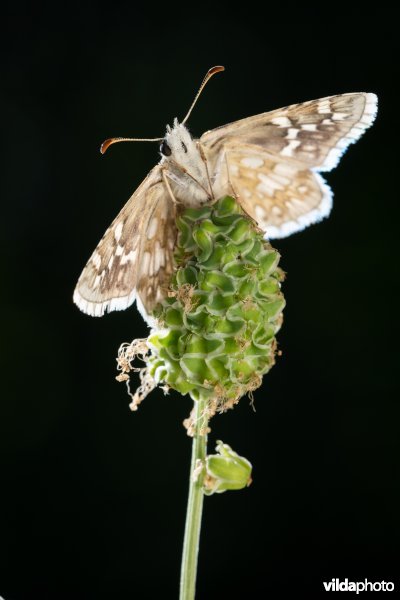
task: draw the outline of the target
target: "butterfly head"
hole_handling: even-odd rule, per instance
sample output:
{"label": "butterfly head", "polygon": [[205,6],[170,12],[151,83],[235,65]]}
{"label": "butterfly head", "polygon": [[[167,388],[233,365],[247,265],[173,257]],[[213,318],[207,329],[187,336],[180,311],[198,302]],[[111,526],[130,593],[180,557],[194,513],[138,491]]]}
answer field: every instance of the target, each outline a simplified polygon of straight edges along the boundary
{"label": "butterfly head", "polygon": [[160,151],[162,158],[162,162],[170,160],[180,165],[184,165],[191,162],[198,154],[198,150],[196,144],[185,125],[181,123],[180,124],[175,117],[173,127],[167,126],[166,134],[160,146]]}

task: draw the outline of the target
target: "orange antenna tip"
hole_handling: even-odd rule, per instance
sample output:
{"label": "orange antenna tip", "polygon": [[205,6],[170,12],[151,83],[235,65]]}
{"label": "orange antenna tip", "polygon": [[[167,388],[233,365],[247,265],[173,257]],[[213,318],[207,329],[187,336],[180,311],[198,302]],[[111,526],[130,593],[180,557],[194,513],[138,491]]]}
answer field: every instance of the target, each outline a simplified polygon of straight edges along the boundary
{"label": "orange antenna tip", "polygon": [[211,68],[210,68],[207,74],[209,76],[211,76],[219,72],[221,72],[225,71],[225,67],[223,66],[215,66]]}
{"label": "orange antenna tip", "polygon": [[101,154],[105,154],[105,153],[109,147],[114,142],[114,138],[107,138],[101,145],[100,150]]}

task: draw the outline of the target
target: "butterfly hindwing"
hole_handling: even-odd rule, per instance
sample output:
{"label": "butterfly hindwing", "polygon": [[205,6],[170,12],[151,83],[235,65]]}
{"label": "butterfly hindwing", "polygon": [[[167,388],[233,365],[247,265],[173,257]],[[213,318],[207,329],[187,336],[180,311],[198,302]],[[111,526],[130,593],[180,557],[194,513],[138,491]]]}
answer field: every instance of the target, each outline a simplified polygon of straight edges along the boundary
{"label": "butterfly hindwing", "polygon": [[294,162],[284,161],[279,157],[246,145],[232,147],[228,146],[225,150],[226,154],[226,167],[225,172],[221,168],[219,184],[222,189],[230,188],[246,212],[257,222],[258,226],[266,232],[266,236],[271,239],[285,237],[328,215],[332,204],[332,192],[320,175]]}

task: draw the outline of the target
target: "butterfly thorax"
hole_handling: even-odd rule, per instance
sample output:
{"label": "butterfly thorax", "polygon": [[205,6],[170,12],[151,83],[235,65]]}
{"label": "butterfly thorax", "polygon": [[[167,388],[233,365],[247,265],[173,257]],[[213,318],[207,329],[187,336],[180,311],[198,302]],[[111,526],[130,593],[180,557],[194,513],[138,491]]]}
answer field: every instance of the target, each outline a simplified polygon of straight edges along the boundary
{"label": "butterfly thorax", "polygon": [[211,199],[212,195],[205,161],[201,154],[198,141],[193,138],[186,127],[175,119],[173,127],[167,126],[167,131],[164,140],[161,145],[160,149],[162,157],[161,163],[166,169],[165,173],[175,199],[186,206],[190,206],[195,207],[200,206]]}

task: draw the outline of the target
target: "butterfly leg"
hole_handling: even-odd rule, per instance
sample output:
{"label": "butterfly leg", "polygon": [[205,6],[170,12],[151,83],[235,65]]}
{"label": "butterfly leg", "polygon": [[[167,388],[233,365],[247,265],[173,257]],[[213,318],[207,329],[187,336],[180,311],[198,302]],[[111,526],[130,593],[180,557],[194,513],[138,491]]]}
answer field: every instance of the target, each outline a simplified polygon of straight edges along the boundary
{"label": "butterfly leg", "polygon": [[170,184],[168,180],[168,170],[164,168],[163,170],[162,168],[162,177],[167,190],[172,201],[174,205],[178,205],[179,203],[177,199],[175,197],[171,188]]}
{"label": "butterfly leg", "polygon": [[[229,153],[225,152],[224,159],[225,159],[227,175],[227,179],[228,183],[231,188],[233,197],[235,198],[241,207],[243,211],[255,224],[257,223],[255,219],[246,209],[241,201],[241,199],[240,194],[236,191],[234,187],[231,179],[230,176],[229,164],[228,159],[228,154]],[[262,229],[258,228],[261,233]]]}
{"label": "butterfly leg", "polygon": [[222,150],[219,154],[217,158],[216,164],[214,168],[214,174],[213,178],[214,184],[217,188],[217,195],[218,197],[227,193],[229,193],[229,187],[233,197],[240,201],[240,195],[235,189],[231,179],[227,151]]}
{"label": "butterfly leg", "polygon": [[228,183],[232,190],[233,196],[235,198],[240,202],[240,195],[236,191],[233,185],[230,175],[228,156],[227,152],[225,152],[224,157],[226,165],[227,177],[227,179]]}
{"label": "butterfly leg", "polygon": [[208,167],[208,162],[206,156],[204,152],[201,144],[200,141],[197,141],[197,147],[198,147],[201,158],[203,160],[205,167],[208,183],[210,191],[210,199],[214,201],[215,199],[211,182],[211,180]]}

